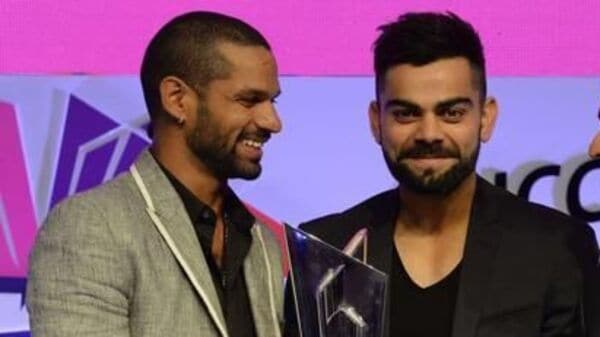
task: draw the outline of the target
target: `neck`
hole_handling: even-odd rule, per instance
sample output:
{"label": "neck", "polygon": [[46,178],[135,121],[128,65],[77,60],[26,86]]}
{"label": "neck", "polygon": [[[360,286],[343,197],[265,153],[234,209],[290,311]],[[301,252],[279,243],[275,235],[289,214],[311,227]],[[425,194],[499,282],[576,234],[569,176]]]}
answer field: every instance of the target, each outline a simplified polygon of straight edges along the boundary
{"label": "neck", "polygon": [[168,141],[159,138],[155,140],[150,150],[158,162],[162,165],[179,181],[201,201],[210,207],[219,217],[222,213],[223,203],[227,187],[227,180],[216,177],[184,144],[173,144],[174,140]]}
{"label": "neck", "polygon": [[397,221],[397,230],[404,232],[427,235],[433,235],[456,230],[465,230],[468,225],[473,197],[475,192],[476,176],[474,173],[469,176],[453,191],[446,195],[419,194],[400,187],[399,194],[402,205]]}

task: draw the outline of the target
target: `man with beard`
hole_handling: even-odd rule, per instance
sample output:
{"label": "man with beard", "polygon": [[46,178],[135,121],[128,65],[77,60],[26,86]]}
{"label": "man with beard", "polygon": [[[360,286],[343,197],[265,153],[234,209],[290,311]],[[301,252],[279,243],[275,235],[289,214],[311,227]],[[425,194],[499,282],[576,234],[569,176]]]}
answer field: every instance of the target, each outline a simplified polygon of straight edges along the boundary
{"label": "man with beard", "polygon": [[[389,275],[385,335],[406,337],[543,336],[581,336],[593,321],[584,305],[583,280],[596,265],[598,255],[594,235],[588,225],[548,208],[522,200],[478,177],[475,170],[480,144],[491,139],[497,113],[496,101],[486,96],[485,63],[480,39],[472,26],[453,14],[409,13],[380,28],[381,34],[374,44],[376,83],[376,100],[371,103],[368,115],[373,136],[380,146],[389,170],[399,183],[398,187],[375,196],[347,210],[302,224],[300,228],[341,249],[360,228],[368,229],[368,263]],[[292,298],[289,291],[286,303],[286,333],[293,337],[298,331]]]}
{"label": "man with beard", "polygon": [[64,201],[53,210],[38,235],[31,259],[27,301],[33,336],[162,336],[279,337],[282,318],[282,276],[280,254],[276,241],[270,232],[252,216],[228,185],[228,178],[256,179],[261,171],[262,148],[272,134],[282,129],[273,101],[280,91],[276,63],[267,41],[258,31],[238,19],[211,12],[192,12],[173,19],[155,35],[146,50],[141,70],[142,87],[151,119],[153,142],[149,150],[142,153],[129,172],[102,186]]}

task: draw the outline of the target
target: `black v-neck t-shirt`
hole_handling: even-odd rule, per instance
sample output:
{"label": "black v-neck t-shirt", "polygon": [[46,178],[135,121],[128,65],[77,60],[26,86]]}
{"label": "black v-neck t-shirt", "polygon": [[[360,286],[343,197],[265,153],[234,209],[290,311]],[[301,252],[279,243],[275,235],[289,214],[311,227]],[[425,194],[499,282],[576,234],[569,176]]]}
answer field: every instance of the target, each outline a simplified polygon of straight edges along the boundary
{"label": "black v-neck t-shirt", "polygon": [[444,278],[438,282],[426,288],[422,288],[414,283],[406,271],[397,252],[393,248],[390,278],[390,295],[388,304],[390,309],[389,336],[416,337],[450,337],[452,333],[453,320],[458,289],[461,263]]}

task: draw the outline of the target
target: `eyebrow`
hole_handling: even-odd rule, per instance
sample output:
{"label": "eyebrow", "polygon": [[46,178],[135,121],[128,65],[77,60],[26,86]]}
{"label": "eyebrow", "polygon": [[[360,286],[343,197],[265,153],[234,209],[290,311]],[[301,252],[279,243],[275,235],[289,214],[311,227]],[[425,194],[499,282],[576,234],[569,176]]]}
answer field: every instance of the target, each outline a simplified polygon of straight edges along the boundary
{"label": "eyebrow", "polygon": [[388,101],[387,101],[384,107],[384,110],[386,110],[393,107],[402,107],[417,110],[421,110],[421,108],[416,104],[412,102],[402,99],[392,99]]}
{"label": "eyebrow", "polygon": [[279,90],[273,95],[272,95],[268,92],[263,90],[253,89],[245,89],[241,91],[235,96],[246,96],[246,95],[250,96],[254,96],[262,98],[269,98],[273,99],[276,98],[281,95],[281,90]]}
{"label": "eyebrow", "polygon": [[[437,103],[435,107],[436,111],[442,110],[453,106],[459,104],[465,104],[471,107],[474,105],[472,100],[467,97],[458,97],[445,100]],[[392,99],[387,101],[384,107],[385,111],[386,110],[393,107],[402,107],[410,109],[419,110],[423,109],[417,104],[413,102],[407,100],[401,99]],[[599,116],[600,118],[600,111]]]}
{"label": "eyebrow", "polygon": [[436,104],[435,110],[438,111],[446,109],[459,104],[463,104],[472,107],[473,103],[471,99],[466,97],[456,97],[458,98],[453,98]]}

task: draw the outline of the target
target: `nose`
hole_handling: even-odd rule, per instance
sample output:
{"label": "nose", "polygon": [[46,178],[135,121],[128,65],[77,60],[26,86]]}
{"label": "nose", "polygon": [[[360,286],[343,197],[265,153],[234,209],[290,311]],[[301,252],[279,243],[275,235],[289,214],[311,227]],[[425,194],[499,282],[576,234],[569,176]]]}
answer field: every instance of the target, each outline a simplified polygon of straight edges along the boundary
{"label": "nose", "polygon": [[600,158],[600,131],[594,138],[591,143],[589,149],[589,153],[590,157],[595,158]]}
{"label": "nose", "polygon": [[282,127],[282,123],[278,115],[275,105],[271,102],[266,102],[262,108],[256,113],[255,117],[255,121],[258,127],[271,133],[277,133],[281,131]]}
{"label": "nose", "polygon": [[435,115],[431,114],[425,114],[419,122],[417,132],[414,138],[418,141],[429,143],[441,142],[443,139],[443,133],[441,127],[440,122]]}

